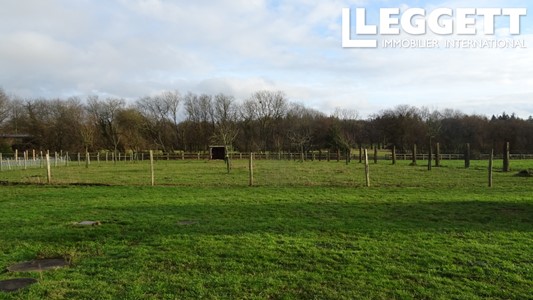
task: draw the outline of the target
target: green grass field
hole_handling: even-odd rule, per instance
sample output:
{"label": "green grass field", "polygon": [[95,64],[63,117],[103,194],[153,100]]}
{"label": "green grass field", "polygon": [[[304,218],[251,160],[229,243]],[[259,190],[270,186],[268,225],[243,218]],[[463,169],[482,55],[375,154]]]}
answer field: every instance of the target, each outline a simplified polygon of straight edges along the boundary
{"label": "green grass field", "polygon": [[[247,161],[234,160],[234,169],[228,175],[221,161],[158,161],[155,168],[156,186],[150,187],[150,169],[147,162],[94,163],[88,168],[75,165],[52,168],[53,185],[37,184],[46,181],[44,169],[0,171],[0,270],[14,263],[39,258],[65,257],[71,262],[71,267],[39,273],[0,273],[0,280],[19,277],[35,277],[39,283],[16,293],[0,293],[0,299],[390,299],[533,299],[533,179],[513,176],[521,169],[533,168],[533,161],[512,161],[512,173],[503,173],[495,169],[493,188],[487,188],[487,161],[472,161],[472,169],[464,170],[461,161],[443,161],[444,166],[428,172],[422,160],[416,168],[403,161],[394,166],[387,162],[371,163],[371,188],[365,188],[364,166],[357,163],[331,162],[255,161],[255,187],[248,187]],[[84,220],[99,220],[102,226],[80,227],[72,224]]]}

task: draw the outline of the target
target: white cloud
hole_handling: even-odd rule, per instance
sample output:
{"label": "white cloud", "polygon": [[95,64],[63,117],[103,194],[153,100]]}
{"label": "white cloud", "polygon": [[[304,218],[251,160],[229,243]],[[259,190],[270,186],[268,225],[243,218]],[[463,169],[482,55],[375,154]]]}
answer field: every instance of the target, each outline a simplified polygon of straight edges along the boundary
{"label": "white cloud", "polygon": [[[291,99],[325,111],[331,111],[335,107],[358,108],[363,116],[399,104],[450,106],[458,109],[500,112],[504,107],[498,99],[503,99],[520,114],[533,114],[532,106],[527,104],[533,92],[533,83],[529,72],[533,67],[533,54],[531,49],[496,50],[480,49],[453,50],[449,49],[384,49],[372,50],[342,49],[340,45],[340,14],[343,7],[394,5],[433,7],[496,6],[527,6],[526,1],[429,1],[349,1],[339,0],[318,2],[309,0],[281,1],[256,0],[186,1],[152,0],[78,1],[56,0],[21,0],[4,2],[0,14],[0,86],[9,91],[35,97],[41,96],[50,97],[97,93],[133,98],[167,89],[214,94],[220,92],[232,94],[239,99],[246,99],[254,90],[265,89],[284,90]],[[533,47],[532,35],[522,35],[529,47]],[[497,37],[505,36],[505,27],[498,26]],[[532,31],[525,21],[524,31]]]}

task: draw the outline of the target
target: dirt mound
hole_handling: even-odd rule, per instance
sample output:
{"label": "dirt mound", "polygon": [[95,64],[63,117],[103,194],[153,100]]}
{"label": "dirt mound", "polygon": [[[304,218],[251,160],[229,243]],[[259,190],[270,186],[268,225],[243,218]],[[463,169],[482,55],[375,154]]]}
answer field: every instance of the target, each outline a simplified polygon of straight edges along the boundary
{"label": "dirt mound", "polygon": [[533,177],[533,169],[526,169],[528,170],[523,170],[517,173],[515,176],[520,177]]}
{"label": "dirt mound", "polygon": [[16,278],[18,279],[14,279],[4,280],[0,281],[0,291],[9,292],[14,292],[18,290],[26,287],[37,282],[37,280],[32,278]]}

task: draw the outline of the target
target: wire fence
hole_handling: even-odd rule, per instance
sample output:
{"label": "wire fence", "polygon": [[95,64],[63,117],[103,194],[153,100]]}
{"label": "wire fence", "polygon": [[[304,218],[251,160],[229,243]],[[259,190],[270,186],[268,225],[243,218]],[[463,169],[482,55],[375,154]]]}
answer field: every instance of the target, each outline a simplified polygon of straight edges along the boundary
{"label": "wire fence", "polygon": [[[144,161],[149,160],[149,151],[141,152],[128,152],[124,153],[118,152],[75,153],[75,154],[59,152],[50,153],[50,164],[55,167],[60,166],[67,166],[70,164],[82,165],[87,163],[98,162]],[[363,158],[362,154],[355,153],[349,154],[323,151],[323,152],[292,153],[290,152],[253,152],[254,159],[259,160],[302,161],[355,161],[362,162]],[[14,153],[0,153],[0,171],[18,170],[32,168],[44,168],[46,164],[45,161],[45,155],[43,152],[37,153],[33,152],[33,154],[25,153],[18,155]],[[186,160],[210,160],[215,159],[210,152],[168,153],[154,152],[153,157],[155,161]],[[375,154],[369,153],[369,159],[372,161],[393,161],[393,155],[389,153],[384,153],[382,151]],[[227,156],[232,160],[249,160],[251,153],[230,152]],[[439,160],[465,160],[465,154],[439,154]],[[526,160],[533,159],[533,154],[510,153],[510,160]],[[397,153],[395,160],[412,161],[414,156],[410,153]],[[489,160],[490,154],[477,154],[470,159],[472,160]],[[416,161],[427,161],[430,154],[420,153],[416,155]],[[504,155],[495,155],[493,159],[502,159]],[[436,158],[436,154],[432,154],[432,159]]]}
{"label": "wire fence", "polygon": [[[152,161],[148,152],[130,153],[109,153],[72,154],[59,152],[50,154],[47,162],[45,154],[34,157],[26,154],[20,157],[0,155],[0,184],[42,184],[47,183],[73,185],[133,185],[190,186],[198,187],[209,186],[225,187],[238,186],[338,186],[362,186],[411,187],[444,185],[448,187],[486,185],[487,169],[488,164],[486,160],[473,160],[469,168],[465,167],[460,156],[442,154],[441,168],[434,168],[432,172],[427,171],[427,154],[418,154],[418,164],[412,165],[412,156],[397,155],[396,165],[384,154],[379,155],[378,160],[373,161],[370,154],[370,175],[365,174],[365,163],[358,161],[358,155],[343,156],[322,154],[306,155],[299,153],[231,153],[226,161],[213,159],[209,153],[181,153],[172,155],[160,153],[154,153]],[[533,168],[533,157],[524,155],[512,155],[512,171]],[[495,176],[497,184],[503,180],[511,183],[515,181],[510,174],[496,171]],[[500,169],[501,160],[494,163],[494,170]],[[251,164],[250,154],[254,160]],[[371,183],[365,182],[368,177]]]}

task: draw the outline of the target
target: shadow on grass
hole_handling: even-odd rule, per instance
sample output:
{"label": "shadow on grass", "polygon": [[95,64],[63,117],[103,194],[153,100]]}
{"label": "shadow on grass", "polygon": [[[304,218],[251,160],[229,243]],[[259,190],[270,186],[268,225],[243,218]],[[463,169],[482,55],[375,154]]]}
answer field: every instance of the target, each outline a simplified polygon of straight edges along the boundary
{"label": "shadow on grass", "polygon": [[[102,226],[87,228],[78,228],[64,223],[34,228],[19,228],[15,230],[6,230],[2,237],[7,240],[54,242],[69,242],[107,240],[146,240],[156,236],[173,235],[239,235],[251,233],[258,234],[264,233],[289,235],[310,234],[365,234],[379,232],[386,234],[401,232],[408,233],[413,231],[433,233],[460,232],[533,232],[533,203],[514,203],[473,201],[464,202],[385,203],[325,204],[316,203],[226,204],[215,205],[211,204],[141,205],[132,205],[124,207],[101,207],[97,209],[98,219],[102,222]],[[180,225],[184,219],[195,223],[186,226]]]}

